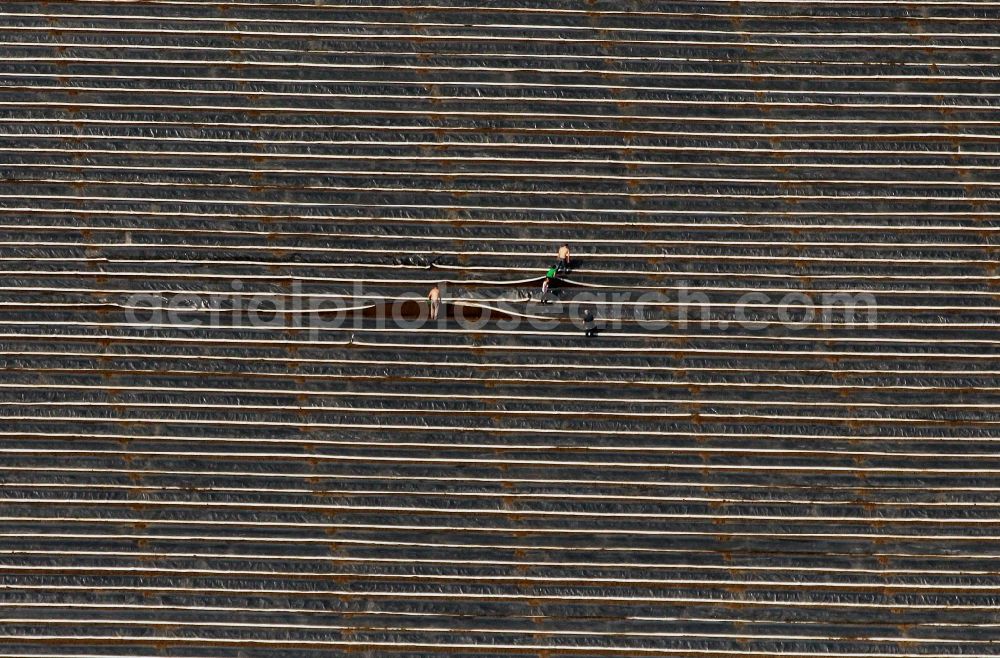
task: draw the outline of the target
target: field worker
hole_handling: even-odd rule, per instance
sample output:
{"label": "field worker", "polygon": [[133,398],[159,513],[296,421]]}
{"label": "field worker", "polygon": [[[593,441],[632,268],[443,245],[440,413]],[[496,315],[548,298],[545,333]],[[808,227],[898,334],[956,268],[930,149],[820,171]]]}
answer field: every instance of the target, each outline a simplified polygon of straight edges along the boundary
{"label": "field worker", "polygon": [[542,284],[542,292],[540,300],[542,303],[546,303],[546,296],[554,287],[556,282],[556,278],[558,274],[558,270],[555,265],[547,270],[545,277]]}
{"label": "field worker", "polygon": [[428,299],[430,310],[430,319],[435,321],[438,317],[438,313],[441,303],[441,294],[439,286],[435,284],[430,291],[428,295]]}
{"label": "field worker", "polygon": [[569,270],[571,265],[570,258],[570,251],[567,244],[563,244],[558,250],[558,255],[557,268],[562,269]]}
{"label": "field worker", "polygon": [[585,336],[589,338],[595,336],[597,332],[597,324],[594,316],[590,309],[585,309],[583,313],[582,318],[584,324]]}

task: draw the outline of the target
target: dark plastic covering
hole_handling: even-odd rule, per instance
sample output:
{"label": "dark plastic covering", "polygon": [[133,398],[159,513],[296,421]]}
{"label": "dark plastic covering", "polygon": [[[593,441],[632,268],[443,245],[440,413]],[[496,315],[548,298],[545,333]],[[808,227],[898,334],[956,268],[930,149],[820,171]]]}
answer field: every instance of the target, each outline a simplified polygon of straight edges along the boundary
{"label": "dark plastic covering", "polygon": [[[995,3],[963,1],[513,2],[69,1],[0,5],[0,594],[0,657],[617,656],[1000,656],[1000,413],[997,240],[1000,229],[1000,13]],[[878,304],[877,326],[795,321],[778,303],[790,293],[870,295]],[[706,326],[674,322],[681,292],[710,298],[716,321]],[[567,241],[577,265],[556,284],[551,304],[537,305],[543,275]],[[446,302],[438,324],[419,323],[420,300],[439,281]],[[250,302],[288,310],[257,327],[236,310]],[[330,302],[315,332],[295,324],[299,307]],[[597,336],[584,337],[580,308],[592,309]],[[766,297],[740,312],[735,305],[751,290]],[[380,321],[396,304],[407,326]],[[742,327],[739,312],[768,326]],[[154,321],[169,306],[181,317]]]}

